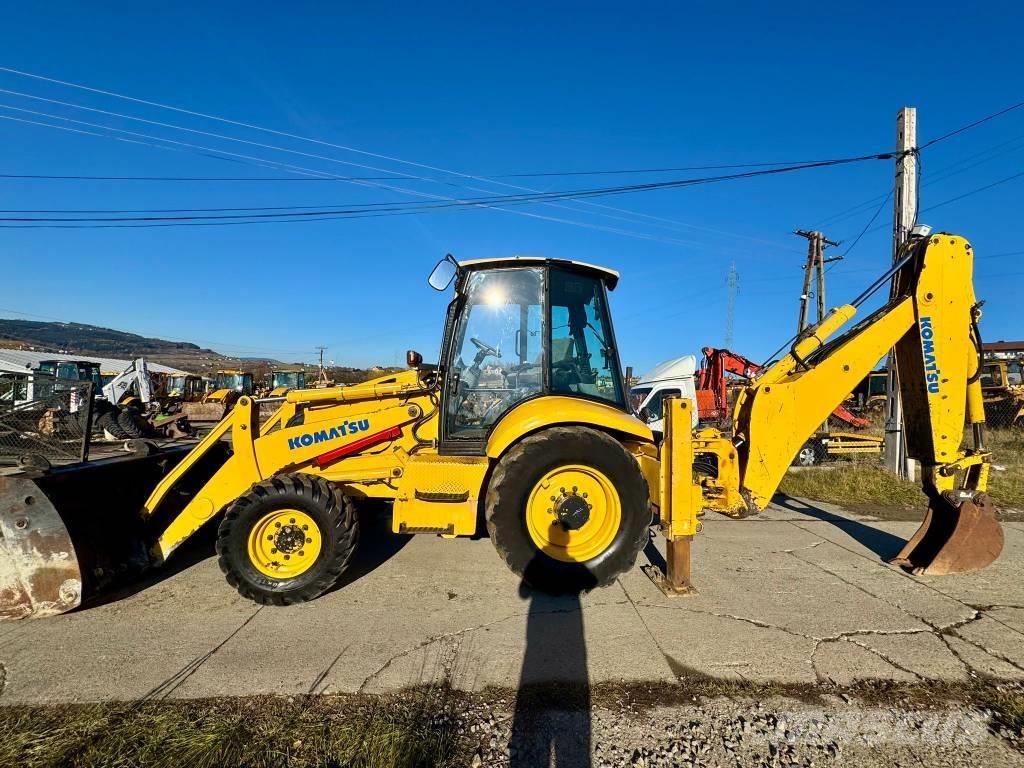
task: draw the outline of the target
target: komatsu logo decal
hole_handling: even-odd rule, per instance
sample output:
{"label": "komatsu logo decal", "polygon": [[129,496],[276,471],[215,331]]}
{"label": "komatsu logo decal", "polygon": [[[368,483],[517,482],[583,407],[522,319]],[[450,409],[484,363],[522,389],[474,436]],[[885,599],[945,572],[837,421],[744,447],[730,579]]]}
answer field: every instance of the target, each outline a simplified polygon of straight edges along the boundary
{"label": "komatsu logo decal", "polygon": [[934,333],[930,316],[919,318],[919,324],[924,362],[926,386],[929,394],[938,394],[940,390],[940,370],[938,366],[935,351]]}
{"label": "komatsu logo decal", "polygon": [[368,431],[370,427],[370,422],[367,418],[362,420],[343,422],[328,429],[324,429],[314,432],[306,433],[296,437],[288,439],[289,450],[310,446],[319,443],[332,441],[346,436]]}

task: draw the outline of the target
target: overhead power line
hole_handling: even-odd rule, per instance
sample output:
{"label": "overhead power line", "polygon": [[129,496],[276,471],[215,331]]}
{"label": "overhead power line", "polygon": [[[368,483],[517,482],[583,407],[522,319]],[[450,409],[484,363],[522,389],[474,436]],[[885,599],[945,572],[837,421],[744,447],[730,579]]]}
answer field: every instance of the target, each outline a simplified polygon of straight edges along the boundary
{"label": "overhead power line", "polygon": [[[2,93],[147,124],[214,138],[349,166],[371,171],[393,174],[396,180],[407,179],[444,185],[488,193],[492,190],[467,185],[421,175],[404,176],[399,172],[375,166],[237,137],[139,117],[46,97],[0,88]],[[238,125],[269,133],[397,162],[412,166],[425,168],[445,174],[530,192],[538,192],[533,189],[478,177],[454,171],[368,152],[354,148],[235,121],[225,118],[195,113],[175,107],[148,102],[142,102],[179,112],[183,112],[229,124]],[[635,217],[658,221],[661,228],[676,229],[683,227],[714,232],[754,240],[758,239],[747,236],[642,213],[633,212],[598,203],[583,201],[584,205],[594,208],[601,208],[624,213],[633,218],[618,216],[600,211],[596,215],[606,218],[636,223]],[[186,143],[71,119],[66,117],[5,105],[3,108],[40,115],[61,120],[171,143],[180,147],[197,147]],[[376,187],[403,192],[410,195],[450,200],[455,199],[441,195],[434,195],[416,190],[403,189],[373,181],[349,179],[334,176],[340,180],[346,180],[359,185]],[[570,220],[542,216],[534,212],[511,211],[519,215],[584,226],[595,229],[600,227]],[[556,202],[549,202],[544,205],[580,212],[579,210]],[[204,152],[220,152],[235,157],[246,156],[202,146]],[[280,168],[290,171],[298,166],[278,164]],[[133,98],[99,91],[132,101],[141,101]],[[630,234],[628,230],[607,230],[623,234]],[[97,90],[68,83],[72,87],[80,87],[86,90]],[[658,239],[645,234],[642,239]],[[319,176],[331,176],[320,171]]]}
{"label": "overhead power line", "polygon": [[[252,218],[259,219],[329,215],[339,216],[372,212],[376,213],[414,210],[425,211],[457,207],[485,205],[519,205],[552,200],[577,199],[670,189],[781,174],[875,160],[892,159],[892,154],[882,153],[835,159],[800,165],[750,171],[740,173],[630,185],[531,194],[495,196],[488,198],[429,203],[408,202],[361,205],[343,209],[265,213],[252,213],[240,215],[112,217],[102,218],[0,217],[0,221],[61,223],[78,222],[101,223],[143,221],[183,221]],[[372,205],[389,206],[373,208]]]}

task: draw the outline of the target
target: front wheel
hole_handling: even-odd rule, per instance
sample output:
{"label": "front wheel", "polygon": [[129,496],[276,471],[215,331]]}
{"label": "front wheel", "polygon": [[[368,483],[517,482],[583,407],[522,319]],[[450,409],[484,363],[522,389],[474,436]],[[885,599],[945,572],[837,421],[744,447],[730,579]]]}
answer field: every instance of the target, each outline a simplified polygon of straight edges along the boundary
{"label": "front wheel", "polygon": [[487,528],[495,548],[511,569],[532,587],[551,592],[577,592],[609,584],[632,566],[647,540],[652,517],[647,484],[635,459],[612,436],[586,427],[555,427],[527,436],[508,451],[498,462],[488,487],[486,501]]}
{"label": "front wheel", "polygon": [[261,604],[286,605],[312,600],[331,588],[339,580],[358,542],[359,525],[354,502],[326,481],[305,474],[298,473],[278,476],[254,485],[228,508],[219,526],[216,546],[220,568],[228,581],[243,596]]}

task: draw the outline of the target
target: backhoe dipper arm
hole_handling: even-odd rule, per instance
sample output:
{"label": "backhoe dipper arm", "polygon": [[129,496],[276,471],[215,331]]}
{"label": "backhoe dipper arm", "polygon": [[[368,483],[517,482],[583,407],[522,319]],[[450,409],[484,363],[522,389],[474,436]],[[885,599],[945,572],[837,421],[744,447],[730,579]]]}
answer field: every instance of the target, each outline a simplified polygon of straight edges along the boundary
{"label": "backhoe dipper arm", "polygon": [[[942,234],[912,242],[896,265],[853,303],[839,307],[797,339],[789,352],[740,394],[734,418],[734,434],[740,460],[741,491],[751,511],[760,511],[771,499],[798,449],[890,349],[894,349],[905,416],[908,454],[921,462],[924,490],[930,499],[953,490],[959,474],[961,491],[970,494],[986,490],[988,456],[983,451],[982,413],[979,382],[971,381],[978,369],[976,322],[978,316],[971,277],[973,260],[972,248],[963,238]],[[894,287],[889,302],[842,335],[829,340],[892,275]],[[976,429],[973,450],[960,451],[966,410]]]}

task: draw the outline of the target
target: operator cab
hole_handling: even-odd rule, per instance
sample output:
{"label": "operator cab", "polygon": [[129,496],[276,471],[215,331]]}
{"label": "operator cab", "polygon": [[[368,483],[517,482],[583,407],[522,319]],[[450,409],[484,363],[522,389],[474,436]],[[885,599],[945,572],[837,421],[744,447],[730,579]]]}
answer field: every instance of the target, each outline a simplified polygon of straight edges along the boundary
{"label": "operator cab", "polygon": [[[443,453],[480,453],[492,427],[513,406],[534,396],[557,395],[584,398],[627,410],[618,355],[609,313],[607,294],[618,282],[617,272],[573,261],[528,257],[464,261],[442,260],[431,277],[431,285],[442,290],[455,278],[456,294],[448,309],[441,361],[445,384],[442,400],[441,444]],[[441,276],[448,271],[447,283]]]}

